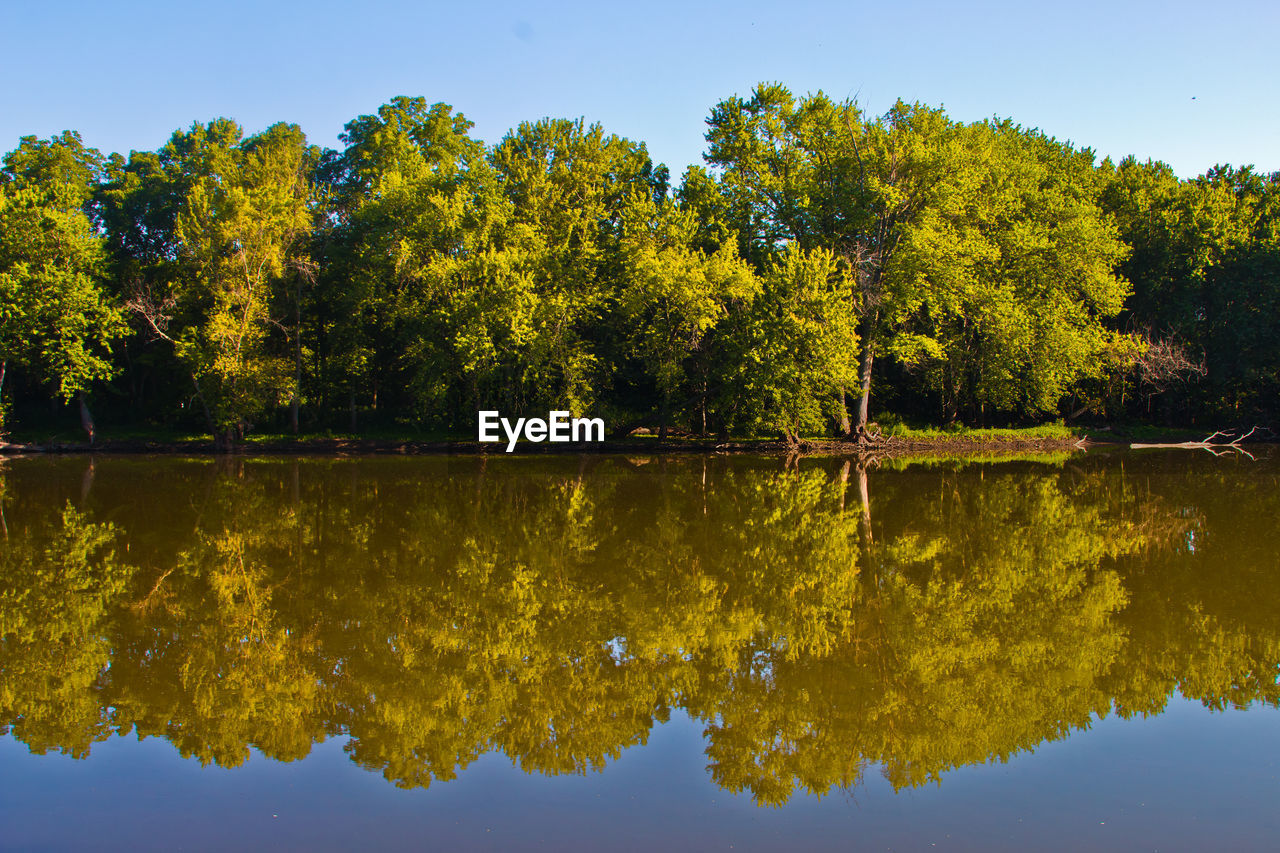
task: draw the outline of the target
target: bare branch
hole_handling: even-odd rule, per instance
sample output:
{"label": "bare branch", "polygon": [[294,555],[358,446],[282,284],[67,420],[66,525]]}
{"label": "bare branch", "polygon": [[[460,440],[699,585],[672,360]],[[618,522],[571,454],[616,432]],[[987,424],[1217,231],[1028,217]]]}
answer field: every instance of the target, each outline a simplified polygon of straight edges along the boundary
{"label": "bare branch", "polygon": [[177,342],[166,332],[173,317],[172,313],[177,301],[176,295],[167,294],[163,297],[157,297],[151,285],[138,280],[128,286],[127,291],[129,295],[125,302],[125,307],[144,322],[155,337],[174,343]]}
{"label": "bare branch", "polygon": [[1134,370],[1139,381],[1159,393],[1178,382],[1185,382],[1193,376],[1204,377],[1208,372],[1203,356],[1197,361],[1191,358],[1184,347],[1173,337],[1158,338],[1149,330],[1136,333],[1137,338],[1144,344],[1143,351],[1134,361]]}
{"label": "bare branch", "polygon": [[1256,425],[1251,428],[1249,432],[1242,435],[1238,438],[1231,442],[1232,445],[1236,445],[1240,444],[1243,440],[1247,438],[1260,428]]}

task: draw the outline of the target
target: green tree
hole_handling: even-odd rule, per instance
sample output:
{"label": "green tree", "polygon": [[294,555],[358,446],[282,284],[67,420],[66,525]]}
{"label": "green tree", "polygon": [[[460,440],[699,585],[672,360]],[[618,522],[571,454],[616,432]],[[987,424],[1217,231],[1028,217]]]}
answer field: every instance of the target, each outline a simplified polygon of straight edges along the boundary
{"label": "green tree", "polygon": [[778,431],[791,443],[799,442],[800,435],[823,431],[834,412],[839,390],[855,380],[858,336],[849,303],[855,298],[847,268],[827,249],[806,251],[796,248],[786,252],[761,275],[761,291],[748,310],[740,313],[721,352],[726,357],[720,366],[719,384],[724,388],[716,405],[721,419],[733,427],[753,432]]}
{"label": "green tree", "polygon": [[717,366],[709,356],[717,350],[707,340],[723,328],[729,315],[745,312],[760,291],[760,281],[737,255],[735,244],[727,243],[710,253],[693,247],[697,222],[691,210],[679,210],[671,203],[638,196],[627,210],[621,244],[624,260],[618,300],[625,321],[630,352],[639,358],[659,393],[660,440],[665,438],[675,398],[689,395],[700,404],[701,432],[706,432],[706,415],[713,372]]}
{"label": "green tree", "polygon": [[1181,416],[1263,420],[1275,414],[1275,391],[1280,388],[1280,350],[1271,331],[1280,308],[1280,290],[1276,286],[1280,255],[1280,174],[1261,175],[1248,168],[1217,167],[1194,179],[1179,182],[1163,163],[1139,163],[1131,158],[1117,166],[1103,198],[1134,252],[1121,269],[1135,286],[1124,321],[1157,339],[1167,339],[1189,352],[1189,365],[1203,360],[1204,379],[1180,391],[1170,406],[1181,404]]}
{"label": "green tree", "polygon": [[943,204],[932,205],[903,231],[895,275],[912,281],[918,300],[890,349],[901,364],[921,370],[941,403],[939,410],[949,421],[966,409],[981,422],[990,410],[1033,416],[1054,412],[1079,381],[1099,378],[1111,355],[1131,344],[1108,329],[1107,323],[1118,314],[1129,291],[1128,282],[1114,272],[1128,250],[1098,203],[1106,175],[1093,166],[1093,155],[1006,122],[975,123],[957,131],[964,153],[964,171],[954,176],[955,190]]}
{"label": "green tree", "polygon": [[492,149],[490,156],[503,193],[513,206],[513,242],[527,253],[536,300],[531,317],[533,335],[522,364],[523,401],[531,408],[554,406],[585,413],[610,386],[612,367],[603,356],[601,334],[612,325],[604,320],[617,289],[621,263],[618,241],[628,200],[634,195],[661,201],[667,190],[667,168],[652,164],[644,145],[605,133],[599,125],[586,126],[582,121],[547,120],[519,125]]}
{"label": "green tree", "polygon": [[162,155],[170,172],[170,192],[180,193],[170,237],[176,274],[161,284],[165,292],[135,290],[129,305],[153,333],[172,342],[176,357],[188,368],[209,423],[219,441],[228,444],[271,406],[298,393],[282,343],[272,340],[288,315],[288,290],[283,284],[312,224],[312,173],[318,152],[310,148],[298,127],[281,124],[241,141],[239,127],[222,119],[175,134]]}
{"label": "green tree", "polygon": [[[354,416],[356,396],[371,392],[375,408],[380,397],[429,421],[448,423],[457,411],[459,386],[480,387],[520,340],[524,307],[520,268],[502,253],[494,235],[508,216],[480,143],[467,135],[472,124],[446,104],[427,105],[423,98],[397,97],[373,114],[349,121],[342,137],[347,146],[335,165],[333,197],[336,220],[321,271],[320,344],[324,385],[348,394]],[[396,394],[397,385],[410,393]]]}
{"label": "green tree", "polygon": [[[792,240],[802,248],[824,248],[839,257],[856,284],[857,298],[847,309],[857,318],[860,356],[857,432],[867,430],[874,360],[920,303],[919,280],[899,273],[897,261],[904,234],[928,211],[954,197],[956,180],[963,172],[955,125],[939,110],[899,102],[881,118],[866,120],[854,102],[835,103],[821,93],[797,100],[781,85],[760,85],[748,101],[736,97],[720,103],[711,113],[706,160],[720,170],[720,183],[729,199],[729,217],[754,257],[777,252]],[[841,413],[842,428],[847,430],[847,418]],[[838,390],[843,408],[844,387]]]}
{"label": "green tree", "polygon": [[[77,134],[69,132],[47,141],[26,136],[17,150],[6,155],[0,177],[0,393],[9,363],[21,366],[36,379],[53,385],[54,394],[66,402],[78,396],[82,399],[93,383],[110,378],[116,371],[110,347],[127,332],[121,309],[103,288],[104,262],[102,240],[87,212],[102,161],[97,151],[83,147]],[[84,419],[92,441],[92,421]],[[0,430],[5,426],[0,408]]]}

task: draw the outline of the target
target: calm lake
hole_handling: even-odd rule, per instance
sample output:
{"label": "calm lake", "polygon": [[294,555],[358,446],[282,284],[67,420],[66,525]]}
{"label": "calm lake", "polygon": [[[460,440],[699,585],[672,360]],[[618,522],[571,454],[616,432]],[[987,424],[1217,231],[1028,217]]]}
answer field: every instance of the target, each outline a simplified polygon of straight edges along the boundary
{"label": "calm lake", "polygon": [[577,456],[308,458],[57,457],[0,460],[0,847],[7,849],[799,849],[1276,849],[1280,821],[1280,453],[1265,449],[1255,457],[1186,451],[1106,452],[997,461],[896,461],[866,468],[837,459]]}

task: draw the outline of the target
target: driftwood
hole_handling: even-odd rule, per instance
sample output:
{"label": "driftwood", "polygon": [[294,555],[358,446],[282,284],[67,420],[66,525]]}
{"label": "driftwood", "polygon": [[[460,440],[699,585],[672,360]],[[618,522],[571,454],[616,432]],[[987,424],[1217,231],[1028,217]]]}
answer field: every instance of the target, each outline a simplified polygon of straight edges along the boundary
{"label": "driftwood", "polygon": [[[1200,441],[1191,441],[1175,443],[1130,443],[1130,449],[1170,448],[1187,449],[1202,449],[1216,456],[1232,453],[1247,456],[1251,459],[1256,458],[1241,447],[1243,441],[1260,431],[1270,434],[1271,430],[1265,427],[1260,427],[1255,425],[1248,431],[1234,438],[1230,438],[1233,431],[1227,430],[1216,431]],[[1220,437],[1224,439],[1216,442],[1213,440]]]}

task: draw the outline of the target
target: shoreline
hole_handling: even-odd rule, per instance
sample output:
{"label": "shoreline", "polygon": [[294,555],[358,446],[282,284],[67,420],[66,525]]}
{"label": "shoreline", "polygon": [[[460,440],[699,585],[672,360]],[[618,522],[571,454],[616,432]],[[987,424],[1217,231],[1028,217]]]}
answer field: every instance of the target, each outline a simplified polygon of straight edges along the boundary
{"label": "shoreline", "polygon": [[142,439],[107,439],[91,445],[86,442],[0,443],[0,455],[129,454],[243,456],[284,455],[374,456],[379,455],[479,455],[488,456],[649,454],[653,455],[742,454],[789,456],[891,456],[936,452],[1055,452],[1083,450],[1093,447],[1127,446],[1128,441],[1099,440],[1083,436],[1076,438],[1016,438],[971,437],[957,436],[895,438],[869,443],[831,439],[812,439],[793,445],[781,440],[745,439],[724,441],[696,439],[659,442],[655,440],[608,440],[597,443],[522,443],[511,453],[507,453],[504,444],[473,441],[429,441],[374,439],[318,438],[248,442],[230,449],[220,448],[211,440],[157,441]]}
{"label": "shoreline", "polygon": [[[296,437],[271,433],[243,441],[230,448],[221,447],[210,437],[136,434],[101,438],[93,444],[61,434],[34,440],[9,442],[0,437],[0,458],[21,455],[98,454],[136,454],[214,456],[340,456],[435,455],[504,456],[556,455],[704,455],[749,454],[779,456],[887,458],[912,455],[1006,453],[1056,453],[1103,449],[1183,448],[1205,446],[1204,433],[1186,429],[1140,426],[1084,429],[1063,436],[1061,428],[1046,436],[1044,428],[977,428],[961,432],[882,436],[870,442],[835,438],[810,438],[792,444],[779,438],[742,438],[725,440],[682,436],[662,441],[647,435],[607,439],[600,442],[520,442],[511,454],[506,451],[506,442],[481,442],[475,439],[449,438],[362,437],[319,435]],[[1275,434],[1247,437],[1249,446],[1277,443]],[[1220,439],[1209,447],[1239,448]]]}

